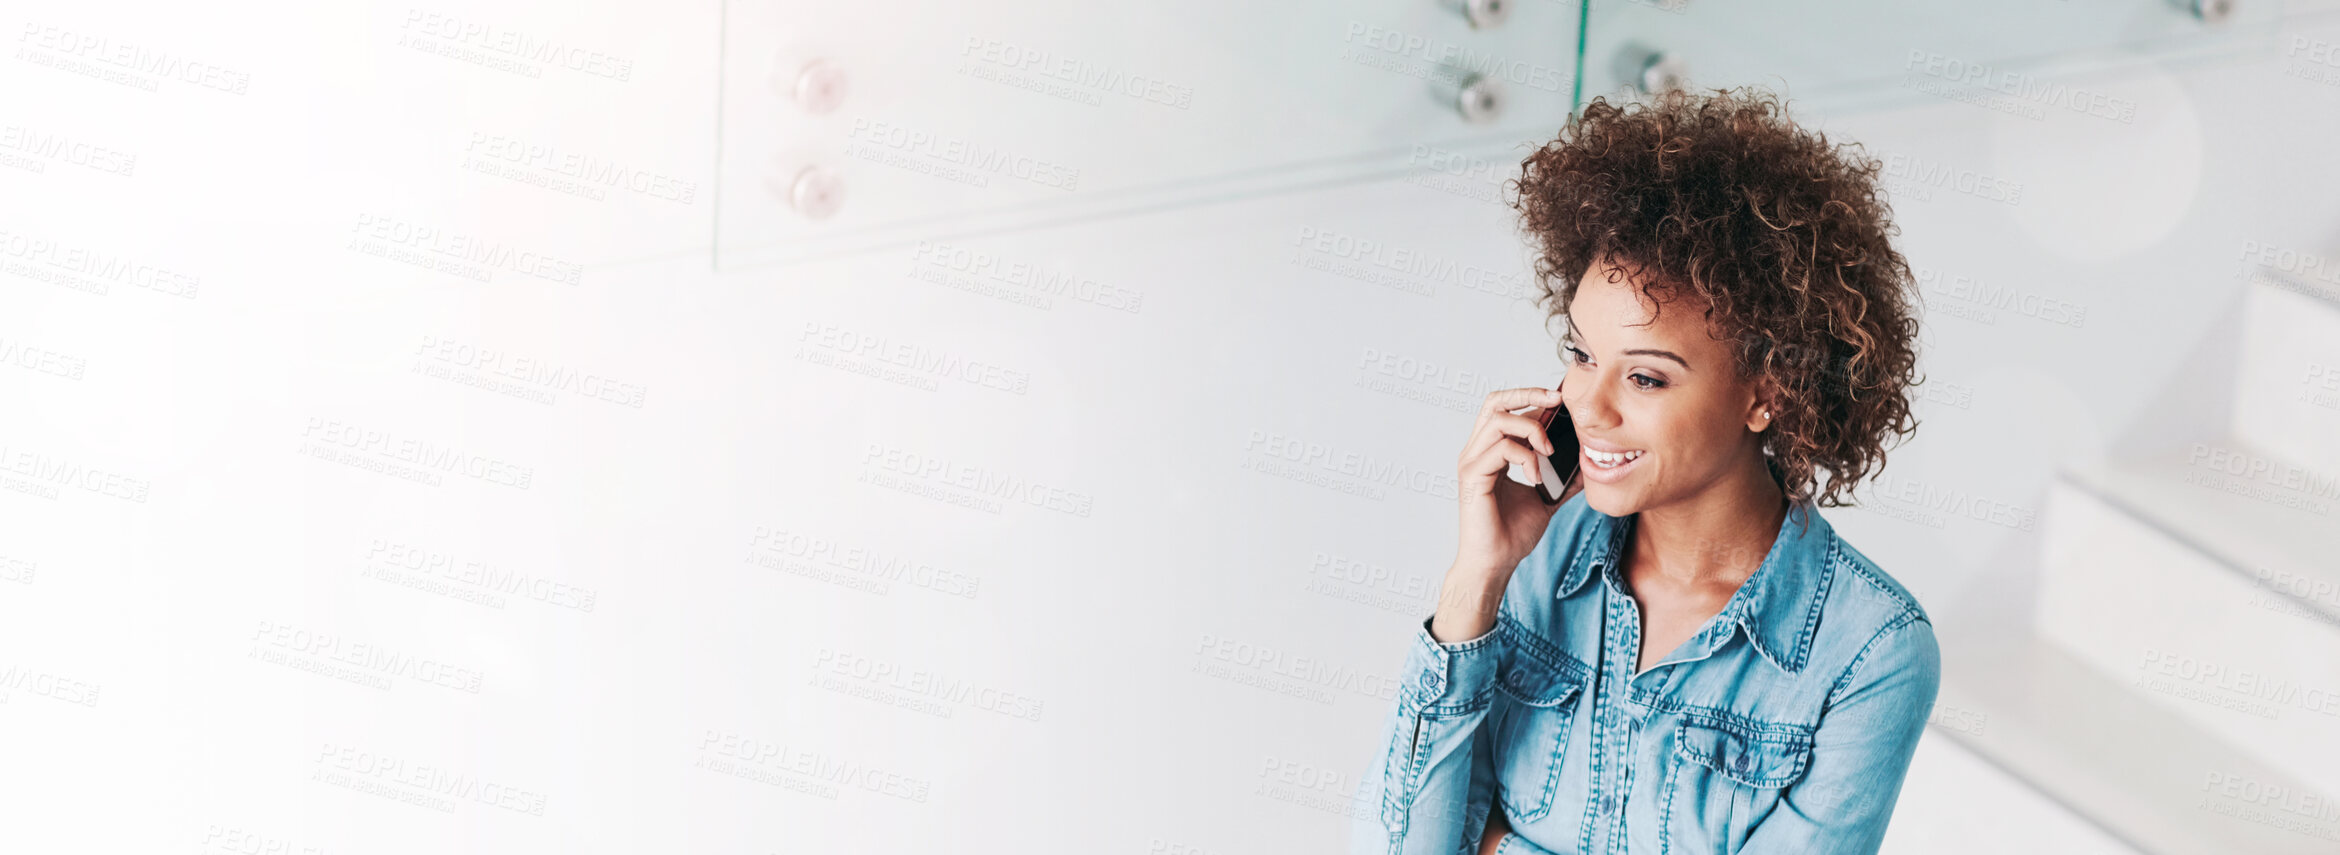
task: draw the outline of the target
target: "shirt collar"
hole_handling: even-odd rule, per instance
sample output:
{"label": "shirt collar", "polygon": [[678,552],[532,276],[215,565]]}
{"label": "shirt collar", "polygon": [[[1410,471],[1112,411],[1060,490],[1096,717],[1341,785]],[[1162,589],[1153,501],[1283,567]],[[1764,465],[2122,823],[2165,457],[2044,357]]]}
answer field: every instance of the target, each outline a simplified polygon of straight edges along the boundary
{"label": "shirt collar", "polygon": [[[1795,673],[1804,668],[1830,580],[1836,542],[1832,529],[1810,499],[1791,506],[1767,556],[1700,634],[1710,653],[1729,640],[1734,628],[1744,631],[1761,656],[1784,672]],[[1559,598],[1570,597],[1595,575],[1622,574],[1619,564],[1638,514],[1614,518],[1587,507],[1590,522],[1574,552],[1577,557],[1559,588]]]}

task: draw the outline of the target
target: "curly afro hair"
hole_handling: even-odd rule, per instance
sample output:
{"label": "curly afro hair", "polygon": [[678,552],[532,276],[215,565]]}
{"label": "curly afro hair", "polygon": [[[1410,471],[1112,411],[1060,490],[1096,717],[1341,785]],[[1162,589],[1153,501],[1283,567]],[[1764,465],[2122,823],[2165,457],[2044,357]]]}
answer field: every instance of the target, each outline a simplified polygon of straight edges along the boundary
{"label": "curly afro hair", "polygon": [[1854,144],[1831,146],[1822,134],[1796,127],[1775,95],[1752,88],[1692,94],[1675,91],[1619,106],[1597,97],[1554,140],[1528,156],[1507,189],[1538,254],[1533,264],[1538,300],[1552,319],[1563,317],[1581,279],[1598,258],[1624,271],[1654,303],[1689,296],[1686,306],[1704,305],[1711,335],[1734,346],[1739,376],[1758,383],[1774,417],[1761,446],[1790,501],[1814,500],[1818,506],[1847,506],[1855,484],[1883,466],[1887,444],[1915,432],[1907,391],[1916,384],[1917,297],[1910,268],[1888,239],[1898,232],[1877,179],[1883,165]]}

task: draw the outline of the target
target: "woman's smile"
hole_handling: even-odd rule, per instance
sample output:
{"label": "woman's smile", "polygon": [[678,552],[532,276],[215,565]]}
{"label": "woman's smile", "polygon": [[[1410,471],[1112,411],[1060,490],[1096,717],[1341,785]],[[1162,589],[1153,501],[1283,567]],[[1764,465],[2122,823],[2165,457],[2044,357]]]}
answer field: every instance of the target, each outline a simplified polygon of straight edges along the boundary
{"label": "woman's smile", "polygon": [[1615,483],[1628,476],[1647,453],[1641,450],[1630,450],[1614,453],[1597,450],[1579,441],[1582,448],[1581,457],[1584,464],[1585,478],[1590,481],[1607,484]]}

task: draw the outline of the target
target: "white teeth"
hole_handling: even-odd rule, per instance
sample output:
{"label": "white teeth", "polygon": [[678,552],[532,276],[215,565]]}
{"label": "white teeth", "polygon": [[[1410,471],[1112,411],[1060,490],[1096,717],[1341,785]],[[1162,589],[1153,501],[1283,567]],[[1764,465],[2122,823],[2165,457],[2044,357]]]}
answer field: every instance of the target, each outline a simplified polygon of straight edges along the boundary
{"label": "white teeth", "polygon": [[1619,453],[1609,453],[1587,448],[1585,450],[1588,457],[1594,464],[1603,468],[1612,468],[1637,458],[1642,455],[1643,451],[1635,450]]}

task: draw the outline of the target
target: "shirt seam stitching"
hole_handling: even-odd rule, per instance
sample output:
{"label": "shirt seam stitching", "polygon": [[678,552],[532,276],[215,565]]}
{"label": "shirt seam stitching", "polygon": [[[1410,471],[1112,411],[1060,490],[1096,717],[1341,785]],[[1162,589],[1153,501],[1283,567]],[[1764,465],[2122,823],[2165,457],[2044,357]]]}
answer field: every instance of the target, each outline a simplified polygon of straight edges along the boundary
{"label": "shirt seam stitching", "polygon": [[1830,690],[1824,705],[1824,709],[1832,708],[1840,701],[1842,696],[1854,683],[1860,671],[1869,659],[1870,655],[1887,636],[1915,623],[1927,623],[1930,627],[1930,622],[1916,612],[1904,612],[1882,626],[1862,647]]}

